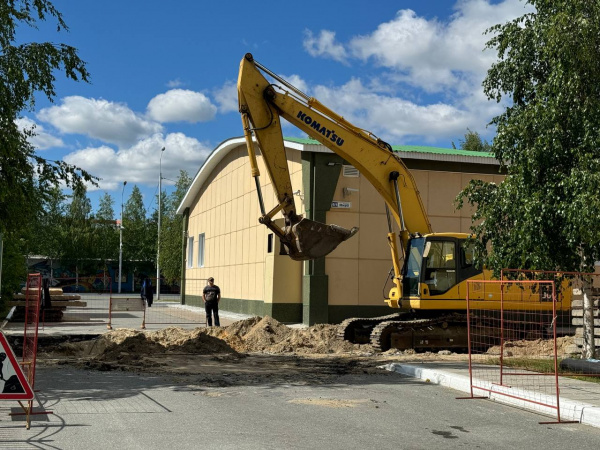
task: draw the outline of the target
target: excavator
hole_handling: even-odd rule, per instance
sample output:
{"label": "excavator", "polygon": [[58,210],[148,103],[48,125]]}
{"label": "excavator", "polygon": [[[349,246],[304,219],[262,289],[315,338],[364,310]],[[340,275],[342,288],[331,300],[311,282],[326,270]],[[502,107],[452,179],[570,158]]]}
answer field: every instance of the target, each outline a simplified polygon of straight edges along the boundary
{"label": "excavator", "polygon": [[[255,180],[261,214],[259,221],[271,230],[280,240],[282,253],[297,261],[317,259],[325,256],[358,232],[358,228],[347,229],[336,225],[327,225],[302,217],[296,210],[281,125],[281,117],[325,146],[357,169],[373,186],[385,201],[388,226],[387,240],[390,249],[392,264],[390,276],[393,283],[385,302],[399,312],[381,317],[347,319],[340,324],[340,337],[356,343],[370,343],[377,349],[467,349],[466,300],[467,280],[492,280],[492,273],[477,266],[470,237],[467,233],[433,231],[414,179],[407,167],[390,145],[370,132],[355,126],[314,98],[309,96],[259,63],[248,52],[241,61],[237,86],[240,111],[252,176]],[[532,305],[552,312],[552,302],[541,302],[543,293],[530,288],[512,286],[504,291],[504,307],[518,312],[530,309]],[[489,310],[500,310],[500,286],[475,283],[469,294],[471,305]],[[254,138],[257,142],[278,203],[268,212],[265,208],[261,187]],[[564,289],[556,306],[565,311],[570,309],[571,299],[569,291]],[[272,218],[280,212],[284,215],[283,227],[278,226]]]}

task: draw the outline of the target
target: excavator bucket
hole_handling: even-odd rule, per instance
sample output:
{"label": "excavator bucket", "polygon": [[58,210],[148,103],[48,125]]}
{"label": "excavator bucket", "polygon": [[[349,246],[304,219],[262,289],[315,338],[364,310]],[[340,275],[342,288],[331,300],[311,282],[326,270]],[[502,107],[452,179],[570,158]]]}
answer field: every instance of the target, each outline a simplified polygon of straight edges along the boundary
{"label": "excavator bucket", "polygon": [[331,252],[342,242],[355,235],[358,231],[358,227],[354,227],[350,230],[336,225],[329,225],[303,218],[300,221],[286,228],[285,231],[286,240],[288,244],[289,256],[295,260],[313,260],[325,256]]}

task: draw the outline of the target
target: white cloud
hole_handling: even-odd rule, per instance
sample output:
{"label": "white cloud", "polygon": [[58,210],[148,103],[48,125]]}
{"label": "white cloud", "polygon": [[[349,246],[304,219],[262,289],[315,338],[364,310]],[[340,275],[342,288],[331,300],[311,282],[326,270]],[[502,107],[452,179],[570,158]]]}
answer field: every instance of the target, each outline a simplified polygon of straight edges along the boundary
{"label": "white cloud", "polygon": [[172,89],[151,99],[147,106],[148,116],[153,119],[160,122],[174,122],[185,121],[193,123],[212,120],[216,113],[217,109],[205,95],[199,92],[189,90],[177,89]]}
{"label": "white cloud", "polygon": [[90,99],[78,96],[64,97],[62,104],[43,109],[37,114],[38,119],[51,124],[63,133],[80,134],[124,147],[132,145],[138,140],[162,131],[162,126],[155,122],[150,121],[135,113],[125,105],[101,99]]}
{"label": "white cloud", "polygon": [[321,30],[317,37],[309,30],[305,30],[303,45],[305,49],[311,56],[318,57],[327,57],[342,63],[346,63],[347,56],[346,51],[343,45],[336,42],[335,37],[335,32],[327,30]]}
{"label": "white cloud", "polygon": [[[492,130],[486,130],[485,126],[493,116],[500,112],[502,105],[487,100],[481,85],[487,71],[498,56],[491,50],[484,51],[485,43],[492,37],[483,33],[493,25],[506,22],[531,11],[532,7],[519,0],[507,0],[492,4],[487,0],[458,0],[454,14],[445,20],[424,18],[407,9],[398,11],[393,19],[378,26],[369,33],[351,38],[346,42],[335,41],[335,32],[323,30],[316,37],[311,31],[305,32],[304,47],[314,57],[327,57],[345,64],[353,59],[363,62],[370,71],[366,79],[354,79],[339,87],[316,86],[312,93],[322,102],[357,125],[369,129],[394,143],[411,137],[432,141],[465,135],[467,127],[487,137]],[[432,98],[433,93],[436,101],[421,100]]]}
{"label": "white cloud", "polygon": [[167,87],[172,88],[177,88],[183,86],[184,84],[178,77],[177,79],[171,80],[167,83]]}
{"label": "white cloud", "polygon": [[315,87],[314,91],[317,98],[323,103],[351,122],[374,133],[392,144],[401,143],[408,138],[416,136],[422,136],[431,141],[453,135],[458,131],[464,130],[480,120],[471,112],[448,104],[438,103],[427,105],[420,105],[394,96],[378,94],[363,86],[360,80],[354,79],[339,88],[332,88],[321,86]]}
{"label": "white cloud", "polygon": [[[162,170],[162,176],[168,180],[163,180],[163,184],[172,184],[171,180],[175,180],[179,175],[179,170],[183,168],[193,173],[189,168],[199,168],[210,153],[212,149],[195,139],[186,136],[181,133],[172,133],[164,137],[160,134],[141,140],[131,147],[117,150],[107,146],[87,148],[70,153],[63,158],[65,162],[78,166],[101,178],[98,188],[89,187],[90,190],[99,189],[114,190],[121,186],[123,181],[133,184],[143,185],[151,187],[158,185],[159,171],[159,163]],[[165,148],[161,159],[161,150],[164,146]]]}
{"label": "white cloud", "polygon": [[288,76],[286,75],[281,75],[282,78],[288,82],[301,91],[307,95],[310,89],[310,88],[307,82],[302,78],[299,75],[293,74]]}
{"label": "white cloud", "polygon": [[44,127],[27,117],[16,119],[16,123],[20,130],[33,130],[34,136],[29,137],[28,140],[33,147],[39,150],[43,150],[51,148],[64,146],[64,142],[59,138],[47,132]]}
{"label": "white cloud", "polygon": [[226,81],[221,88],[217,89],[214,93],[214,97],[216,101],[219,105],[219,113],[237,112],[239,108],[238,103],[237,83],[232,81]]}
{"label": "white cloud", "polygon": [[399,10],[395,19],[380,25],[370,34],[353,38],[348,45],[353,56],[365,61],[372,58],[381,66],[399,71],[404,75],[405,81],[429,91],[439,91],[460,84],[461,77],[472,77],[474,81],[480,82],[497,56],[491,51],[484,51],[485,44],[491,37],[483,33],[493,25],[513,19],[528,11],[520,0],[506,0],[502,3],[492,4],[485,0],[464,0],[457,3],[455,12],[445,24],[436,19],[428,20],[417,16],[413,10]]}

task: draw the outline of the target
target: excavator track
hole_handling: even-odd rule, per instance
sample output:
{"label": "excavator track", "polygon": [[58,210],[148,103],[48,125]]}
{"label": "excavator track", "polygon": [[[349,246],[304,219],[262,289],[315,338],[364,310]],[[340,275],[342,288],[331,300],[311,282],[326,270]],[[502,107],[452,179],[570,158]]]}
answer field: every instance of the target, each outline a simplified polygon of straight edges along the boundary
{"label": "excavator track", "polygon": [[468,349],[467,332],[467,316],[462,314],[450,314],[442,316],[429,318],[406,318],[399,320],[393,320],[383,321],[375,325],[370,335],[370,341],[374,349],[384,352],[392,348],[403,350],[410,349],[421,350]]}
{"label": "excavator track", "polygon": [[371,332],[376,325],[382,322],[397,320],[408,313],[395,313],[390,315],[368,318],[350,318],[342,321],[338,328],[337,337],[342,340],[346,340],[353,343],[364,344],[370,343],[370,338]]}

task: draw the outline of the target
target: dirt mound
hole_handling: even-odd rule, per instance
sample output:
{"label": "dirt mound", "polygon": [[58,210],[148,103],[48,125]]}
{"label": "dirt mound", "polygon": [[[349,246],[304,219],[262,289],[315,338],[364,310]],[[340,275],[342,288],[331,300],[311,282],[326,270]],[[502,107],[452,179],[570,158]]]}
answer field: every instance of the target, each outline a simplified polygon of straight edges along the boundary
{"label": "dirt mound", "polygon": [[[554,343],[552,339],[537,339],[533,340],[529,340],[509,341],[504,344],[504,356],[513,357],[552,357],[554,354]],[[570,354],[574,345],[574,337],[568,336],[566,337],[560,337],[556,339],[557,351],[558,357],[562,357]],[[494,346],[487,349],[487,354],[494,355],[499,355],[501,350],[499,346]]]}
{"label": "dirt mound", "polygon": [[268,316],[262,318],[257,317],[237,322],[227,327],[210,329],[208,333],[225,341],[238,352],[286,353],[303,354],[326,354],[351,352],[361,348],[349,342],[340,340],[336,337],[337,325],[320,324],[305,328],[291,328]]}
{"label": "dirt mound", "polygon": [[320,324],[307,328],[291,328],[268,316],[245,319],[225,327],[186,329],[171,327],[159,331],[147,332],[129,329],[118,329],[107,333],[92,341],[63,344],[53,352],[66,356],[89,358],[99,361],[138,362],[146,357],[182,353],[202,355],[216,355],[246,353],[289,354],[326,354],[351,352],[362,347],[336,338],[337,326]]}

